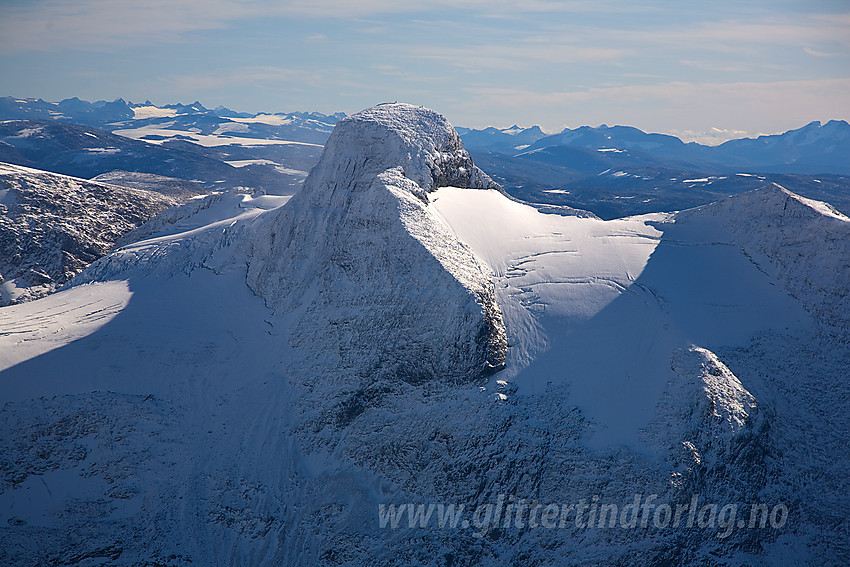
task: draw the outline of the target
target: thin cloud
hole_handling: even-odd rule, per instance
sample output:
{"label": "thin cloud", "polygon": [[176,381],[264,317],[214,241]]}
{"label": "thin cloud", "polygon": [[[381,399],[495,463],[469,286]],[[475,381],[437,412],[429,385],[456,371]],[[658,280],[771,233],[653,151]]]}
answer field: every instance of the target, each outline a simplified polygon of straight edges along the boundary
{"label": "thin cloud", "polygon": [[840,56],[840,54],[834,53],[829,53],[812,49],[808,47],[804,47],[803,50],[806,54],[816,57],[823,57],[827,58],[836,57]]}
{"label": "thin cloud", "polygon": [[442,47],[427,49],[411,49],[410,56],[414,58],[439,60],[470,72],[479,72],[486,70],[522,69],[531,64],[561,65],[578,62],[584,63],[595,62],[615,62],[629,54],[628,50],[599,47],[588,47],[576,45],[551,44],[544,49],[536,46],[490,44],[476,47],[473,51],[462,47]]}
{"label": "thin cloud", "polygon": [[147,0],[143,2],[118,2],[107,0],[82,0],[72,3],[53,0],[43,0],[27,3],[19,3],[6,6],[0,24],[0,49],[7,52],[24,50],[47,51],[66,48],[80,48],[99,49],[115,45],[142,45],[146,43],[179,42],[189,32],[224,28],[227,21],[249,15],[242,5],[221,0],[184,0],[177,2],[166,0]]}
{"label": "thin cloud", "polygon": [[623,7],[610,2],[571,1],[559,2],[536,0],[518,2],[483,0],[433,0],[425,7],[421,2],[405,0],[361,0],[354,2],[339,0],[291,0],[285,3],[268,0],[246,0],[239,2],[224,0],[146,0],[142,2],[107,0],[79,0],[72,2],[57,0],[14,0],[2,7],[0,22],[0,52],[51,51],[70,48],[100,50],[115,46],[137,46],[149,43],[172,43],[185,41],[192,32],[225,29],[239,20],[291,17],[346,19],[409,13],[417,13],[430,20],[435,13],[456,14],[464,11],[474,13],[478,22],[489,16],[551,13],[620,13],[647,9],[642,7]]}
{"label": "thin cloud", "polygon": [[745,138],[755,138],[765,133],[759,132],[752,132],[744,130],[732,129],[722,129],[714,127],[704,131],[688,130],[680,130],[674,129],[666,132],[677,137],[686,142],[695,142],[706,145],[718,145],[730,140]]}
{"label": "thin cloud", "polygon": [[725,62],[690,60],[681,60],[680,63],[687,66],[706,71],[730,73],[741,73],[751,71],[752,67],[735,62]]}
{"label": "thin cloud", "polygon": [[274,67],[247,67],[223,71],[219,73],[173,75],[159,78],[159,82],[172,88],[177,92],[184,94],[220,89],[234,85],[271,86],[278,84],[300,84],[318,87],[322,82],[321,76],[298,69]]}
{"label": "thin cloud", "polygon": [[443,9],[456,14],[466,11],[476,12],[480,17],[496,18],[513,16],[524,13],[533,14],[537,13],[616,14],[647,12],[659,12],[658,8],[652,5],[636,3],[625,4],[610,0],[432,0],[426,4],[416,0],[361,0],[357,2],[346,0],[290,0],[281,10],[290,13],[306,15],[314,17],[337,17],[345,18],[384,14],[417,13],[428,14]]}
{"label": "thin cloud", "polygon": [[707,131],[712,127],[756,132],[764,129],[764,124],[776,124],[776,130],[795,128],[814,119],[850,116],[850,78],[757,83],[753,82],[708,83],[670,82],[661,84],[602,87],[542,93],[524,89],[492,88],[466,89],[470,99],[460,110],[482,121],[498,112],[526,116],[526,124],[536,123],[549,128],[557,127],[552,120],[569,115],[572,126],[605,122],[634,125],[646,129],[672,130],[685,128],[695,131]]}
{"label": "thin cloud", "polygon": [[[696,49],[721,53],[739,53],[744,49],[750,50],[760,46],[779,46],[820,45],[830,42],[850,48],[850,19],[838,15],[825,19],[822,14],[790,16],[770,16],[766,13],[762,21],[742,21],[738,19],[715,20],[707,19],[671,26],[664,20],[653,26],[648,25],[633,29],[599,28],[587,31],[585,35],[614,45],[653,46],[692,50]],[[578,33],[573,27],[563,32]]]}

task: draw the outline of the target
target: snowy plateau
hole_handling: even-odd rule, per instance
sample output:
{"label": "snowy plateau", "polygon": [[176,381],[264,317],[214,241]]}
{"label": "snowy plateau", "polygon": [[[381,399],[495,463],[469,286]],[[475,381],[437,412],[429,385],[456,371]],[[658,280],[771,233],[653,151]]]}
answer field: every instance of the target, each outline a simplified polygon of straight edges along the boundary
{"label": "snowy plateau", "polygon": [[[303,186],[294,196],[221,191],[167,210],[120,239],[119,248],[91,264],[57,292],[38,300],[0,308],[0,562],[9,565],[841,565],[850,564],[850,381],[850,219],[824,202],[807,199],[774,184],[691,209],[607,220],[567,207],[536,206],[515,200],[473,164],[453,126],[432,110],[394,102],[369,109],[339,121]],[[730,525],[656,525],[495,525],[475,530],[473,513],[455,527],[382,522],[381,511],[411,503],[456,504],[472,511],[506,496],[543,505],[580,502],[625,504],[650,493],[673,510],[693,502],[738,506],[740,521]],[[787,512],[780,521],[749,528],[749,507],[757,503]]]}

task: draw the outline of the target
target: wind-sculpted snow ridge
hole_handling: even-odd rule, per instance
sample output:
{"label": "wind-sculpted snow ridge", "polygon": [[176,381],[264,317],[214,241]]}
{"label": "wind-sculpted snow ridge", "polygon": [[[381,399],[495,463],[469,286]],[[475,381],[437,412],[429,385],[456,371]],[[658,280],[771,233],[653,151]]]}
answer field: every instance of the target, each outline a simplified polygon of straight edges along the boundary
{"label": "wind-sculpted snow ridge", "polygon": [[337,125],[319,162],[288,206],[262,219],[249,253],[248,284],[278,312],[295,314],[291,341],[307,360],[322,352],[314,361],[326,371],[355,374],[363,388],[384,379],[419,384],[430,381],[465,382],[481,380],[504,366],[506,346],[505,332],[489,271],[428,206],[428,192],[446,185],[477,189],[498,187],[472,163],[453,127],[437,112],[406,104],[384,104],[351,116]]}

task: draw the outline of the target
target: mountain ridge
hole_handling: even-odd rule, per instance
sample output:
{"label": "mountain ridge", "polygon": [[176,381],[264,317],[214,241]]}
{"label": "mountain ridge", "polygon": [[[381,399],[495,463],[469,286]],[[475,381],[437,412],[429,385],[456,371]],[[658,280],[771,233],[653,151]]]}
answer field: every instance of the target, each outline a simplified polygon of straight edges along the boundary
{"label": "mountain ridge", "polygon": [[[758,181],[775,182],[809,198],[826,201],[850,214],[850,178],[848,146],[844,141],[849,130],[845,121],[833,120],[825,123],[815,122],[783,134],[731,141],[714,147],[684,142],[671,135],[646,133],[630,126],[584,126],[549,136],[537,127],[488,128],[481,130],[458,128],[467,150],[515,198],[547,206],[566,206],[609,219],[657,211],[671,212],[704,204],[761,186]],[[79,115],[60,111],[59,104],[8,98],[0,99],[0,117],[26,117],[28,104],[36,117],[66,120],[78,116],[77,120],[130,138],[219,162],[181,175],[184,179],[217,189],[240,186],[267,193],[294,194],[316,162],[334,123],[345,116],[339,113],[328,116],[315,113],[243,113],[219,107],[211,111],[199,103],[158,105],[114,101],[133,116],[116,121],[110,113],[97,120],[97,112],[108,104],[69,100],[61,102],[63,109],[78,108]],[[7,160],[42,169],[59,170],[51,162],[24,162],[17,148],[0,145]],[[114,163],[117,156],[97,155],[101,174],[113,168],[128,170],[150,167],[128,163]],[[171,176],[180,172],[152,171],[157,174]],[[230,165],[240,171],[222,173]],[[58,172],[80,174],[84,172],[63,170]]]}
{"label": "mountain ridge", "polygon": [[140,225],[160,212],[176,204],[174,199],[156,192],[109,185],[8,164],[0,163],[0,267],[0,305],[7,305],[39,298],[51,293],[73,278],[92,262],[110,251],[121,236]]}
{"label": "mountain ridge", "polygon": [[[850,224],[826,207],[772,188],[715,207],[610,220],[550,214],[507,197],[479,171],[444,117],[420,107],[384,104],[341,122],[301,191],[291,198],[225,192],[175,209],[136,241],[95,262],[66,289],[37,302],[0,309],[0,353],[13,352],[0,374],[0,439],[0,558],[9,563],[67,563],[106,556],[113,563],[298,565],[381,564],[475,565],[584,563],[696,565],[721,562],[759,565],[844,563],[850,553],[845,529],[848,444],[847,330],[829,319],[830,291],[843,283]],[[414,522],[382,526],[379,510],[408,503],[465,505],[466,528]],[[568,520],[553,528],[481,517],[500,500],[527,511],[555,504]],[[712,519],[674,527],[644,515],[647,528],[615,522],[637,497],[651,511],[683,509]],[[752,505],[787,512],[782,522],[746,527]],[[836,251],[817,255],[818,234],[829,232]],[[614,525],[596,522],[609,504],[618,506]],[[97,305],[96,321],[70,324],[90,312]],[[797,285],[801,273],[824,285]],[[596,503],[596,516],[577,514]]]}
{"label": "mountain ridge", "polygon": [[[566,128],[560,133],[538,137],[526,147],[517,150],[512,129],[498,130],[491,128],[483,130],[468,130],[462,135],[471,150],[500,152],[513,155],[560,146],[583,148],[600,152],[634,151],[656,158],[681,161],[690,165],[722,172],[732,172],[741,168],[767,173],[813,173],[850,174],[847,164],[850,154],[842,142],[850,137],[850,124],[843,120],[831,120],[825,123],[815,120],[802,127],[778,134],[730,140],[715,146],[708,146],[694,142],[685,142],[670,134],[648,133],[631,126],[583,126],[573,129]],[[825,148],[829,155],[824,157]],[[485,141],[480,139],[486,133]]]}

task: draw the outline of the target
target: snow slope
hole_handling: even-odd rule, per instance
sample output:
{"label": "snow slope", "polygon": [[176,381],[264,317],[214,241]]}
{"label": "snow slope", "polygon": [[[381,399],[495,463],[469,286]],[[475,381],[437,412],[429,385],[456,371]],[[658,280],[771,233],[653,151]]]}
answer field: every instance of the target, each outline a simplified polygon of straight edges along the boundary
{"label": "snow slope", "polygon": [[[710,348],[741,344],[753,335],[767,330],[795,328],[805,324],[808,315],[785,293],[776,289],[758,268],[728,244],[718,242],[712,227],[683,222],[686,216],[652,215],[612,221],[545,215],[494,192],[482,195],[450,188],[438,190],[434,204],[462,239],[494,268],[514,357],[521,359],[507,373],[522,392],[542,392],[548,384],[565,388],[600,426],[594,443],[634,445],[652,417],[665,386],[674,376],[669,364],[673,350],[694,344]],[[528,367],[524,367],[522,359],[533,361]],[[547,348],[538,347],[543,336]]]}
{"label": "snow slope", "polygon": [[723,201],[680,214],[679,217],[694,222],[717,224],[725,228],[732,236],[731,240],[742,247],[758,266],[782,283],[788,292],[797,299],[820,320],[832,326],[847,328],[850,324],[850,245],[847,239],[850,219],[828,204],[799,196],[776,184],[772,184],[762,189],[731,197]]}
{"label": "snow slope", "polygon": [[289,140],[256,138],[234,135],[239,133],[237,126],[229,129],[219,130],[212,134],[205,134],[196,131],[175,129],[173,123],[140,126],[133,128],[113,130],[115,134],[129,138],[146,141],[153,144],[162,144],[165,140],[176,138],[187,140],[205,147],[213,147],[234,145],[239,146],[290,145],[297,145],[321,147],[321,144]]}
{"label": "snow slope", "polygon": [[71,279],[93,261],[109,252],[119,238],[176,202],[171,198],[155,192],[104,184],[9,164],[0,164],[0,306],[43,297]]}
{"label": "snow slope", "polygon": [[[65,291],[30,304],[0,310],[0,347],[12,350],[0,379],[0,560],[10,564],[330,565],[673,564],[842,564],[850,557],[850,540],[842,521],[850,507],[846,487],[850,348],[840,309],[829,310],[845,282],[849,222],[820,205],[775,188],[678,214],[656,214],[613,221],[549,214],[505,197],[472,163],[451,126],[437,112],[394,103],[370,109],[340,122],[301,192],[287,202],[227,193],[183,204],[136,233],[136,240],[93,264]],[[652,492],[671,505],[685,504],[696,494],[713,503],[787,503],[791,513],[784,529],[740,529],[718,538],[718,527],[669,529],[497,529],[477,538],[471,529],[379,528],[377,506],[410,502],[480,505],[505,494],[549,504],[592,499],[622,504]]]}
{"label": "snow slope", "polygon": [[0,336],[0,371],[92,334],[110,321],[125,308],[132,294],[127,287],[126,282],[111,281],[103,283],[78,286],[39,301],[8,307],[0,311],[0,326],[3,330]]}

